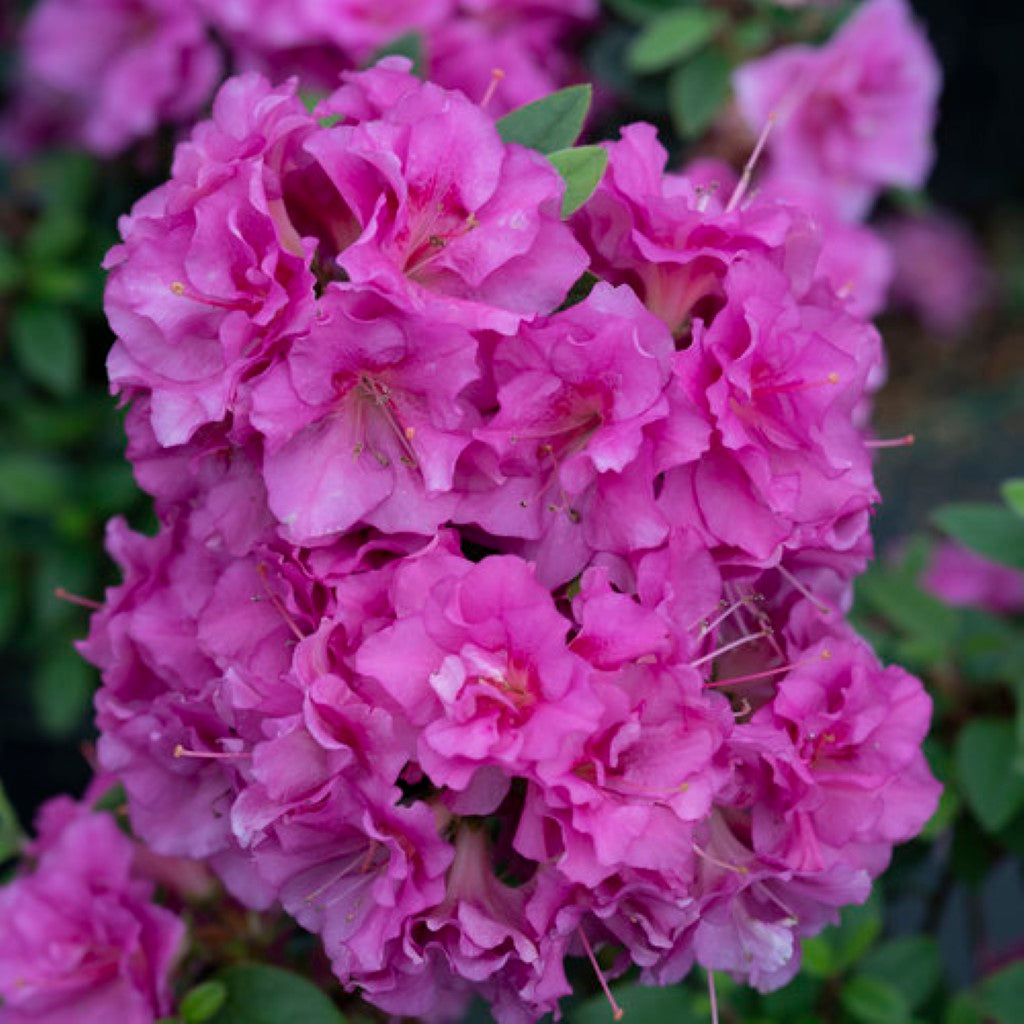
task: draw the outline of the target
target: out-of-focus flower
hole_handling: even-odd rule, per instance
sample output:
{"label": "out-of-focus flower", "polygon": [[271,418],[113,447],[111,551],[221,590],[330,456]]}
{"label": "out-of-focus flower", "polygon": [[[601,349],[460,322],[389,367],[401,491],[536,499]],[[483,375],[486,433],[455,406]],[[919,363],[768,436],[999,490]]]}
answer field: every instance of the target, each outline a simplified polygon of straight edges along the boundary
{"label": "out-of-focus flower", "polygon": [[938,545],[921,579],[922,587],[947,603],[956,606],[976,607],[995,613],[1018,613],[1024,611],[1024,572],[996,563],[953,541],[943,541]]}

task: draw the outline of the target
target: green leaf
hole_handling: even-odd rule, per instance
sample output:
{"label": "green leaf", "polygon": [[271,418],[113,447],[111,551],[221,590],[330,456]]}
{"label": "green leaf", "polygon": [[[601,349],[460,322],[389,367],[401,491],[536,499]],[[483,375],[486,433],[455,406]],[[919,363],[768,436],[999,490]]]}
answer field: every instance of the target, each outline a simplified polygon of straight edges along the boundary
{"label": "green leaf", "polygon": [[389,56],[400,56],[408,58],[412,63],[412,73],[420,77],[424,76],[424,43],[422,35],[417,32],[410,32],[397,37],[374,52],[366,63],[368,67]]}
{"label": "green leaf", "polygon": [[988,832],[993,833],[1007,825],[1024,804],[1024,777],[1012,769],[1017,750],[1017,740],[1012,722],[994,718],[979,718],[968,723],[957,736],[954,753],[956,771],[959,783],[968,804],[980,823]]}
{"label": "green leaf", "polygon": [[516,143],[548,154],[571,147],[579,136],[591,102],[593,88],[588,83],[569,87],[515,109],[497,121],[496,126],[502,139],[507,143]]}
{"label": "green leaf", "polygon": [[65,739],[74,735],[85,721],[95,681],[94,672],[69,645],[56,647],[42,663],[33,676],[31,696],[37,720],[46,735],[54,739]]}
{"label": "green leaf", "polygon": [[0,786],[0,864],[19,853],[24,835],[11,804],[1,783]]}
{"label": "green leaf", "polygon": [[1016,962],[987,977],[979,986],[981,999],[985,1012],[998,1020],[1002,1024],[1019,1024],[1024,1010],[1024,962]]}
{"label": "green leaf", "polygon": [[18,306],[13,313],[10,326],[12,351],[21,371],[32,381],[63,397],[72,394],[80,384],[83,360],[83,341],[76,319],[64,308],[26,303]]}
{"label": "green leaf", "polygon": [[[570,308],[586,299],[597,284],[602,280],[590,272],[586,270],[573,285],[558,311]],[[573,598],[579,593],[579,579],[578,577],[568,585],[569,587],[568,597]],[[575,592],[571,591],[572,583],[576,584]]]}
{"label": "green leaf", "polygon": [[641,24],[669,9],[677,5],[681,0],[605,0],[606,5],[622,18],[628,21]]}
{"label": "green leaf", "polygon": [[824,936],[820,935],[802,940],[802,955],[801,959],[802,971],[813,978],[820,979],[827,979],[837,974],[836,960],[831,945]]}
{"label": "green leaf", "polygon": [[1004,501],[1013,512],[1020,517],[1024,518],[1024,478],[1013,478],[1005,481],[1001,487],[1001,493]]}
{"label": "green leaf", "polygon": [[840,993],[840,1001],[842,1006],[853,1019],[861,1024],[903,1024],[910,1020],[911,1007],[905,996],[894,986],[884,981],[863,975],[857,975],[849,980],[843,987]]}
{"label": "green leaf", "polygon": [[308,980],[290,971],[267,965],[246,964],[229,967],[218,973],[217,978],[227,987],[227,998],[215,1015],[209,1019],[210,1024],[345,1024],[345,1018],[325,993]]}
{"label": "green leaf", "polygon": [[670,11],[649,22],[634,40],[627,52],[627,66],[637,74],[648,74],[663,71],[694,55],[714,38],[729,20],[723,11],[701,7],[693,7]]}
{"label": "green leaf", "polygon": [[[634,1024],[661,1024],[666,1021],[675,1024],[705,1024],[705,1020],[695,1012],[692,994],[682,986],[660,987],[647,987],[634,984],[620,984],[611,988],[616,1000],[624,1011],[624,1019]],[[612,1019],[609,1004],[603,994],[598,994],[584,1001],[569,1014],[569,1024],[607,1024]]]}
{"label": "green leaf", "polygon": [[668,85],[668,94],[670,114],[677,130],[684,138],[693,139],[703,134],[714,120],[730,93],[730,64],[725,55],[716,49],[707,49],[671,73]]}
{"label": "green leaf", "polygon": [[565,180],[566,186],[562,207],[562,216],[567,217],[580,208],[591,196],[604,175],[608,162],[608,152],[601,147],[592,145],[559,150],[548,154],[548,158]]}
{"label": "green leaf", "polygon": [[63,501],[65,483],[63,473],[58,465],[47,459],[29,454],[15,453],[0,454],[0,511],[12,514],[42,514],[50,512]]}
{"label": "green leaf", "polygon": [[88,224],[81,210],[57,206],[46,210],[43,217],[34,224],[26,239],[26,257],[30,263],[40,267],[68,258],[84,240],[88,228]]}
{"label": "green leaf", "polygon": [[860,970],[863,975],[888,983],[903,994],[911,1008],[918,1008],[935,989],[941,977],[942,967],[940,953],[937,941],[929,936],[909,936],[887,942],[877,947],[868,954],[860,964]]}
{"label": "green leaf", "polygon": [[221,1008],[228,998],[228,989],[223,981],[214,979],[201,983],[188,992],[180,1002],[179,1013],[185,1024],[206,1024]]}
{"label": "green leaf", "polygon": [[961,543],[993,561],[1019,569],[1024,569],[1024,524],[1020,517],[1008,508],[992,504],[974,503],[962,503],[943,506],[933,513],[932,520],[939,529]]}
{"label": "green leaf", "polygon": [[983,1018],[982,1011],[977,998],[973,992],[960,992],[951,1000],[946,1008],[943,1018],[943,1024],[983,1024]]}

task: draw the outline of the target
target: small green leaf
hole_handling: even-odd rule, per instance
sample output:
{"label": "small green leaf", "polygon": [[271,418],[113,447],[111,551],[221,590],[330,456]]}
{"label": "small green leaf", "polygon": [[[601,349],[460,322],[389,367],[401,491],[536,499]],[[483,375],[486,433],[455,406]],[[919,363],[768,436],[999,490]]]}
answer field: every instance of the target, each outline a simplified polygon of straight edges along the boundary
{"label": "small green leaf", "polygon": [[591,196],[604,175],[608,162],[608,152],[601,147],[592,145],[559,150],[548,154],[548,158],[565,180],[566,186],[562,207],[562,216],[567,217],[580,208]]}
{"label": "small green leaf", "polygon": [[227,988],[227,996],[223,1004],[209,1020],[209,1024],[346,1024],[346,1019],[325,993],[312,983],[299,975],[284,969],[268,965],[247,964],[231,966],[218,973],[217,978]]}
{"label": "small green leaf", "polygon": [[807,938],[802,941],[802,970],[811,977],[819,979],[827,979],[837,973],[836,963],[832,948],[827,939],[820,935],[815,937]]}
{"label": "small green leaf", "polygon": [[696,53],[706,45],[721,31],[728,19],[723,11],[699,7],[693,7],[670,11],[649,22],[635,39],[627,52],[627,65],[634,73],[649,74],[669,69]]}
{"label": "small green leaf", "polygon": [[905,996],[894,986],[884,981],[864,975],[857,975],[850,979],[843,987],[840,993],[840,1003],[853,1019],[861,1024],[904,1024],[910,1020],[911,1007]]}
{"label": "small green leaf", "polygon": [[711,125],[730,93],[730,64],[726,56],[716,49],[707,49],[671,73],[668,85],[668,93],[670,113],[676,129],[684,138],[691,139],[698,137]]}
{"label": "small green leaf", "polygon": [[1024,518],[1024,478],[1007,479],[1002,485],[1001,492],[1004,501],[1013,512],[1020,517]]}
{"label": "small green leaf", "polygon": [[[570,308],[586,299],[594,288],[601,280],[589,271],[585,271],[578,280],[574,283],[565,300],[559,308],[559,311]],[[567,596],[573,599],[579,592],[579,577],[567,584]],[[572,589],[574,583],[576,590]]]}
{"label": "small green leaf", "polygon": [[877,947],[868,954],[860,964],[860,971],[864,975],[890,984],[904,995],[911,1008],[917,1008],[925,1001],[938,985],[942,970],[941,958],[937,941],[929,936],[909,936],[887,942]]}
{"label": "small green leaf", "polygon": [[46,735],[55,739],[63,739],[73,736],[85,721],[94,684],[94,672],[68,643],[68,647],[58,647],[50,653],[33,676],[31,696],[39,724]]}
{"label": "small green leaf", "polygon": [[83,354],[83,341],[76,319],[65,309],[26,302],[15,309],[10,325],[12,351],[22,372],[32,381],[63,397],[70,395],[78,388],[82,374]]}
{"label": "small green leaf", "polygon": [[367,62],[367,66],[371,66],[388,56],[404,56],[412,62],[412,73],[419,77],[424,77],[424,41],[422,35],[416,32],[409,32],[394,39],[374,52]]}
{"label": "small green leaf", "polygon": [[1012,769],[1018,746],[1014,726],[1011,722],[993,718],[978,718],[966,724],[957,736],[954,753],[958,781],[968,804],[978,820],[987,831],[993,833],[1007,825],[1024,804],[1024,777]]}
{"label": "small green leaf", "polygon": [[228,996],[228,990],[223,981],[213,979],[201,983],[188,992],[180,1002],[179,1013],[185,1024],[203,1024],[211,1019],[224,1004]]}
{"label": "small green leaf", "polygon": [[1002,1024],[1019,1024],[1024,1008],[1024,962],[1019,961],[1004,968],[986,978],[979,987],[982,1004],[987,1014],[995,1018]]}
{"label": "small green leaf", "polygon": [[933,521],[938,528],[956,540],[989,559],[1014,568],[1024,569],[1024,524],[1019,516],[1009,509],[998,505],[978,503],[963,503],[943,506],[932,514]]}
{"label": "small green leaf", "polygon": [[11,804],[1,783],[0,786],[0,864],[16,855],[20,849],[24,835]]}
{"label": "small green leaf", "polygon": [[538,100],[515,109],[497,121],[496,126],[502,139],[507,143],[516,143],[548,154],[571,147],[579,136],[591,102],[593,88],[588,84],[581,84],[560,90]]}
{"label": "small green leaf", "polygon": [[[692,996],[688,990],[681,986],[649,987],[634,984],[615,985],[612,990],[616,1000],[624,1011],[624,1019],[641,1024],[645,1022],[671,1022],[675,1024],[704,1024],[704,1020],[695,1013]],[[584,1001],[572,1011],[569,1017],[569,1024],[607,1024],[611,1017],[608,1002],[603,995],[596,995]]]}

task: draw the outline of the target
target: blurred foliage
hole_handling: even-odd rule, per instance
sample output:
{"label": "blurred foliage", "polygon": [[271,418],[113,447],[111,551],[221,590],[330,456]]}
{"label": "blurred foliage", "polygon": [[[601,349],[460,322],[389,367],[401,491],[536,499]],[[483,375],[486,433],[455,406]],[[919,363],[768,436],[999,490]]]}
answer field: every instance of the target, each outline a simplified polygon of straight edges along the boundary
{"label": "blurred foliage", "polygon": [[0,478],[0,645],[5,665],[1,737],[22,739],[37,732],[50,741],[84,735],[95,675],[71,648],[86,626],[83,609],[54,595],[58,588],[92,599],[100,598],[112,574],[102,547],[103,525],[110,516],[137,506],[136,488],[123,454],[123,433],[111,399],[106,395],[104,361],[110,338],[102,318],[102,256],[114,240],[115,209],[128,207],[133,197],[127,178],[110,168],[101,183],[101,165],[81,153],[49,153],[5,172],[0,207],[3,241],[0,245]]}

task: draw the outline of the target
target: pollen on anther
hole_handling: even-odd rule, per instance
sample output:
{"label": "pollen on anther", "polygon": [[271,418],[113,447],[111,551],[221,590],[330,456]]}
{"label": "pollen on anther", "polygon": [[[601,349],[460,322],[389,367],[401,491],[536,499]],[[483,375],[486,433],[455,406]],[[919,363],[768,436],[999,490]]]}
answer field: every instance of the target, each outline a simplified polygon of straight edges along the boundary
{"label": "pollen on anther", "polygon": [[414,440],[416,433],[415,428],[411,426],[407,426],[404,430],[404,435],[406,439],[410,441]]}
{"label": "pollen on anther", "polygon": [[184,283],[180,281],[175,281],[170,284],[170,289],[176,296],[184,296],[186,289]]}

